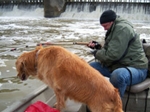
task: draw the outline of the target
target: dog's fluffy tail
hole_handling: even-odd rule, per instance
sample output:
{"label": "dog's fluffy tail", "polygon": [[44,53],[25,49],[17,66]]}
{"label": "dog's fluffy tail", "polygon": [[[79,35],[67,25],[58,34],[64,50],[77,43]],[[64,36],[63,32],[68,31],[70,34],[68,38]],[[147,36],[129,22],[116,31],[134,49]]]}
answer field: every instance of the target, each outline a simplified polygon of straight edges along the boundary
{"label": "dog's fluffy tail", "polygon": [[115,95],[116,93],[115,97],[116,96],[114,104],[115,104],[115,107],[114,112],[123,112],[123,110],[121,109],[123,109],[122,105],[122,101],[119,94],[118,89],[115,89]]}

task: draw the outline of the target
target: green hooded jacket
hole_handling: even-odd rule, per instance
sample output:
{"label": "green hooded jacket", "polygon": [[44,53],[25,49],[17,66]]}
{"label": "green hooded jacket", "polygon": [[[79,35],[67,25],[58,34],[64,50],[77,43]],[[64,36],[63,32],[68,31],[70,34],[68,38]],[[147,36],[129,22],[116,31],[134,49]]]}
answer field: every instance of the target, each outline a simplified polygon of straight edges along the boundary
{"label": "green hooded jacket", "polygon": [[[104,47],[96,52],[95,58],[97,59],[104,65],[110,69],[110,71],[113,71],[115,69],[126,66],[138,68],[148,68],[148,61],[145,55],[142,44],[139,38],[139,35],[137,35],[135,40],[128,46],[129,41],[135,36],[135,33],[132,24],[126,20],[123,19],[119,17],[118,16],[109,30],[108,30],[106,34]],[[120,58],[124,53],[127,48],[127,50],[126,54],[118,63],[118,61],[114,64],[113,65],[114,61],[121,59]]]}

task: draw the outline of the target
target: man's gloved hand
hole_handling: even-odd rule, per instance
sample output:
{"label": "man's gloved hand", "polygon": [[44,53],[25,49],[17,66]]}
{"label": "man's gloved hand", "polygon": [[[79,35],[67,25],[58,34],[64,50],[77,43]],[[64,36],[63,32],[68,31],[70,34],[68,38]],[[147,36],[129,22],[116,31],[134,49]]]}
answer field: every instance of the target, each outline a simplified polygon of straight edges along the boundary
{"label": "man's gloved hand", "polygon": [[95,57],[97,52],[97,50],[93,50],[92,52],[91,50],[91,54]]}
{"label": "man's gloved hand", "polygon": [[97,42],[95,41],[93,41],[90,43],[95,45],[93,46],[87,45],[92,49],[101,49],[102,46]]}

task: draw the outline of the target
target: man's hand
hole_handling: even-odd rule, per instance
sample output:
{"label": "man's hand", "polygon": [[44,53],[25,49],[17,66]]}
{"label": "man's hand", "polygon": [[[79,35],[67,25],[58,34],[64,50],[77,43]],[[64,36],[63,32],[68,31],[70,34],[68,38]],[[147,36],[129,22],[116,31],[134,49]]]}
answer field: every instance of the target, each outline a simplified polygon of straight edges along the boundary
{"label": "man's hand", "polygon": [[102,46],[97,42],[96,41],[92,41],[88,43],[90,44],[86,45],[92,49],[101,49]]}

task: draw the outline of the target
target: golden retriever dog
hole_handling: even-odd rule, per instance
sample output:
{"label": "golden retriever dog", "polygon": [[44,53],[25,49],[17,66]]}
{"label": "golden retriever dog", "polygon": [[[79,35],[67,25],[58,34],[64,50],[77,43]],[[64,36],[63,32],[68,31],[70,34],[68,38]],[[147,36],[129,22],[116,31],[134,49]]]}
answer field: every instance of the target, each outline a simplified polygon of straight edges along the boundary
{"label": "golden retriever dog", "polygon": [[56,101],[57,99],[56,108],[59,110],[65,108],[65,102],[67,98],[69,98],[82,103],[86,104],[92,112],[122,112],[122,102],[120,98],[118,90],[115,88],[113,86],[109,81],[105,79],[105,77],[101,75],[98,71],[93,68],[85,61],[78,56],[70,52],[64,48],[59,46],[52,46],[44,48],[41,46],[32,51],[24,53],[20,56],[18,58],[16,62],[16,67],[18,74],[17,76],[22,80],[25,80],[30,76],[36,77],[45,83],[54,90],[54,91],[56,95]]}

